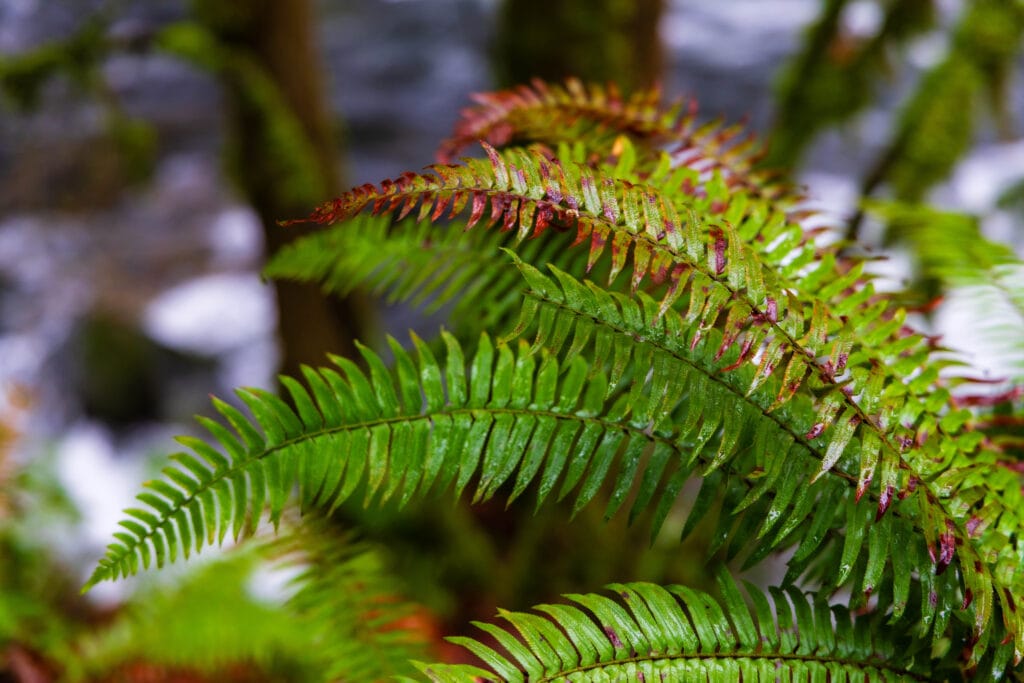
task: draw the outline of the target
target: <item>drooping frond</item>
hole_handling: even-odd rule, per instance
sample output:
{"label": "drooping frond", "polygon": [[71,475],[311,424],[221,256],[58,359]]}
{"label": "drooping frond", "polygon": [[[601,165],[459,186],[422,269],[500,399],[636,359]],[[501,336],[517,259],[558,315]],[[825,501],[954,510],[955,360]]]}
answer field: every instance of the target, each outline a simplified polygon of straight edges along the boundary
{"label": "drooping frond", "polygon": [[[924,609],[922,627],[936,627],[936,638],[943,632],[950,612],[970,607],[971,600],[957,598],[957,586],[941,578],[945,591],[932,584],[944,572],[934,546],[926,542],[935,515],[947,514],[969,528],[981,557],[1003,556],[994,566],[1012,568],[1012,546],[1003,532],[983,533],[999,519],[1013,527],[1021,496],[1015,474],[995,465],[995,453],[980,454],[970,465],[950,469],[937,480],[947,500],[935,510],[927,499],[916,506],[898,505],[890,515],[883,515],[887,491],[864,484],[864,450],[872,432],[842,431],[842,422],[828,430],[818,429],[809,397],[796,393],[784,409],[778,409],[778,392],[786,387],[767,365],[773,361],[766,354],[757,362],[742,363],[743,350],[726,346],[722,333],[690,310],[686,315],[660,314],[657,302],[641,293],[635,298],[608,292],[553,268],[557,283],[525,263],[518,262],[530,285],[517,333],[536,329],[534,345],[571,357],[583,352],[608,371],[612,384],[633,373],[631,405],[655,405],[670,412],[653,412],[648,428],[656,434],[663,424],[686,425],[697,457],[708,442],[717,450],[703,469],[708,504],[723,489],[721,539],[730,534],[730,555],[751,546],[751,539],[760,539],[748,562],[756,561],[781,544],[798,546],[787,575],[794,580],[814,561],[816,576],[828,586],[853,582],[854,598],[892,589],[893,617],[903,616],[915,571],[932,597]],[[972,508],[984,476],[989,490],[1006,497],[964,517],[961,511]],[[977,567],[973,578],[964,570],[968,595],[980,584],[991,595],[992,575]],[[687,413],[671,413],[683,386],[690,396]],[[896,542],[905,550],[897,557],[885,551]],[[718,468],[725,469],[727,480],[709,476]],[[845,538],[830,536],[830,529],[846,529]],[[876,507],[860,501],[865,494],[879,502]],[[648,500],[642,488],[633,507]],[[692,516],[705,509],[697,503]],[[1012,608],[1013,593],[1004,596]],[[949,562],[953,549],[945,547]]]}
{"label": "drooping frond", "polygon": [[678,101],[667,106],[662,104],[659,89],[639,91],[624,99],[614,86],[585,85],[571,78],[564,86],[536,80],[531,84],[503,91],[473,95],[476,106],[464,109],[452,137],[442,144],[437,155],[439,161],[450,164],[464,148],[482,141],[495,147],[535,142],[554,144],[586,140],[589,153],[606,154],[612,152],[617,135],[625,134],[641,144],[649,160],[656,162],[661,150],[667,151],[676,166],[683,166],[705,174],[720,173],[729,185],[740,187],[757,196],[789,201],[800,196],[793,188],[774,182],[769,174],[754,168],[762,150],[753,137],[742,137],[744,126],[724,126],[719,123],[697,124],[695,101]]}
{"label": "drooping frond", "polygon": [[435,683],[642,681],[698,681],[719,682],[788,680],[805,681],[920,681],[943,680],[924,652],[902,633],[887,626],[876,616],[853,616],[845,607],[828,605],[822,598],[811,600],[794,587],[771,589],[772,599],[747,583],[753,608],[747,606],[737,585],[726,575],[718,576],[723,600],[684,586],[663,587],[648,583],[609,584],[615,598],[600,594],[567,595],[568,604],[539,605],[530,613],[499,611],[505,625],[475,624],[488,635],[486,642],[465,638],[451,638],[475,654],[488,669],[467,665],[419,664],[422,674]]}
{"label": "drooping frond", "polygon": [[[564,249],[564,240],[549,232],[523,243],[521,234],[480,235],[480,231],[460,231],[458,222],[438,229],[404,220],[391,226],[383,217],[361,215],[344,227],[318,232],[296,240],[276,254],[263,272],[270,277],[319,282],[328,290],[343,295],[360,286],[393,299],[435,308],[455,299],[454,320],[469,316],[477,328],[500,328],[509,314],[519,308],[519,278],[504,266],[508,263],[496,247],[515,245],[522,258],[532,263],[554,263],[580,277],[597,265],[600,275],[608,275],[600,262],[587,261],[581,251]],[[655,168],[640,172],[632,145],[623,141],[615,167],[607,169],[624,186],[639,185],[646,180],[671,189],[661,196],[679,212],[689,211],[702,216],[714,216],[737,225],[741,239],[749,239],[770,258],[807,262],[819,251],[800,226],[762,200],[735,197],[720,175],[702,180],[693,169],[671,167],[667,157]],[[424,178],[428,187],[444,184],[438,179]],[[554,223],[553,228],[565,230],[567,226]],[[532,153],[526,158],[535,162],[537,157]],[[461,181],[462,188],[469,188],[469,182]],[[474,194],[473,202],[482,201]]]}
{"label": "drooping frond", "polygon": [[[290,378],[282,378],[296,406],[294,410],[274,395],[257,390],[239,392],[255,419],[218,400],[215,405],[234,431],[214,421],[201,418],[221,450],[193,437],[180,439],[193,453],[177,453],[161,479],[148,482],[137,507],[125,511],[128,517],[87,585],[131,574],[154,563],[159,566],[231,535],[236,538],[248,533],[266,508],[276,524],[297,482],[302,508],[329,511],[358,493],[366,500],[397,500],[400,505],[433,489],[455,488],[458,495],[476,480],[474,500],[489,500],[504,483],[512,484],[511,499],[535,483],[539,503],[554,494],[563,499],[573,492],[576,509],[594,499],[603,483],[614,477],[613,498],[620,501],[644,471],[635,467],[640,456],[650,452],[656,470],[641,487],[648,498],[675,500],[680,482],[697,466],[688,457],[693,448],[680,429],[652,435],[646,427],[656,406],[631,406],[615,395],[603,372],[590,373],[582,357],[562,366],[552,355],[538,359],[522,345],[518,353],[483,336],[467,373],[463,352],[453,337],[446,334],[447,364],[439,364],[424,343],[417,338],[418,363],[392,341],[396,364],[390,372],[371,351],[363,349],[369,377],[348,359],[335,358],[337,369],[305,370],[308,390]],[[679,471],[672,486],[654,487],[665,464]],[[611,466],[621,461],[621,470],[613,476]]]}

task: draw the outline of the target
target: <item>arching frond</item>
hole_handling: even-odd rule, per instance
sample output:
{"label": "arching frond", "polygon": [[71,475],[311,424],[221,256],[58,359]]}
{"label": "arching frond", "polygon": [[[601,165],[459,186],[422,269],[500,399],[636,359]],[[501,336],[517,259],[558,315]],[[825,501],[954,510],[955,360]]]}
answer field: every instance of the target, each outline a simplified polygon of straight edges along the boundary
{"label": "arching frond", "polygon": [[[820,431],[807,395],[795,394],[786,409],[778,409],[778,393],[785,383],[765,369],[768,355],[755,362],[743,362],[743,350],[725,348],[722,332],[672,312],[662,316],[657,302],[642,294],[635,298],[608,292],[553,268],[557,283],[525,263],[518,262],[531,286],[516,333],[536,328],[534,345],[573,357],[584,350],[608,371],[612,384],[632,372],[633,388],[628,403],[649,410],[649,429],[657,433],[662,424],[689,425],[698,451],[718,434],[717,450],[703,474],[724,466],[740,477],[723,497],[723,515],[742,515],[733,529],[733,553],[753,538],[768,539],[751,555],[755,561],[782,542],[799,546],[789,569],[793,580],[814,560],[818,577],[827,585],[841,585],[852,579],[856,597],[891,587],[894,617],[902,616],[915,571],[932,597],[921,625],[943,631],[950,612],[971,607],[971,600],[958,598],[958,586],[941,577],[945,568],[928,538],[936,515],[948,514],[947,529],[955,522],[972,529],[975,548],[961,548],[961,553],[977,552],[981,556],[1003,555],[989,571],[999,577],[1000,567],[1012,568],[1012,543],[1003,532],[980,530],[980,517],[963,515],[978,498],[983,475],[991,497],[985,529],[997,518],[1013,526],[1020,503],[1019,483],[1010,469],[995,467],[995,453],[980,454],[970,464],[950,469],[939,478],[945,507],[929,507],[927,499],[917,506],[901,505],[890,516],[872,515],[862,496],[874,497],[882,511],[887,490],[864,486],[864,449],[872,434],[841,430],[842,424]],[[980,567],[963,569],[967,596],[980,584],[992,600],[992,574]],[[672,413],[679,395],[690,393],[689,413]],[[978,606],[972,620],[984,619],[992,604]],[[888,555],[885,550],[898,541],[904,550],[899,557]],[[721,479],[711,477],[704,485],[722,490]],[[845,529],[845,538],[826,536],[832,528]],[[642,488],[635,504],[649,499]],[[826,485],[821,478],[826,471],[832,480]],[[952,548],[945,546],[947,557],[952,562]],[[941,581],[945,590],[937,590],[934,581]],[[1013,607],[1012,593],[1005,596]]]}
{"label": "arching frond", "polygon": [[693,126],[693,101],[686,112],[681,102],[669,107],[661,107],[661,94],[658,89],[642,90],[624,98],[615,86],[585,85],[576,79],[568,79],[564,85],[550,84],[535,78],[532,84],[501,91],[470,95],[477,105],[462,110],[452,137],[442,143],[437,156],[442,163],[452,162],[463,149],[482,141],[499,148],[510,143],[535,142],[554,142],[577,139],[582,134],[615,136],[627,132],[639,138],[662,138],[676,130],[681,131]]}
{"label": "arching frond", "polygon": [[[764,377],[782,371],[781,385],[772,410],[779,410],[799,394],[814,394],[815,415],[807,438],[826,438],[829,444],[820,472],[830,472],[846,453],[858,457],[858,494],[877,486],[879,518],[897,499],[902,507],[918,506],[919,525],[939,574],[956,561],[966,595],[972,595],[978,638],[984,634],[999,602],[1005,627],[1024,657],[1024,620],[1013,598],[1024,585],[1016,560],[1024,540],[992,527],[978,539],[971,520],[985,511],[1017,529],[1020,492],[1000,481],[992,484],[967,474],[978,470],[980,433],[960,432],[970,413],[951,407],[949,389],[938,373],[948,362],[931,356],[928,341],[905,326],[905,312],[889,310],[857,267],[845,271],[829,254],[815,260],[813,251],[783,241],[754,250],[730,221],[703,223],[692,212],[682,221],[674,204],[655,188],[601,176],[585,166],[560,163],[531,152],[514,150],[501,154],[487,146],[489,161],[468,160],[464,166],[436,166],[433,175],[405,176],[396,181],[359,188],[321,207],[309,219],[323,223],[341,221],[365,210],[407,213],[420,204],[420,218],[457,215],[472,202],[469,227],[479,222],[489,205],[491,221],[522,236],[542,234],[550,225],[576,226],[578,243],[589,244],[588,266],[608,255],[612,280],[632,261],[632,286],[637,289],[647,276],[665,284],[659,314],[678,306],[699,334],[716,327],[725,331],[717,354],[739,346],[741,366],[760,353],[758,364]],[[971,493],[951,497],[949,486],[935,486],[940,475],[946,481],[972,480]]]}
{"label": "arching frond", "polygon": [[684,586],[661,587],[650,583],[611,584],[614,599],[601,594],[567,595],[569,604],[538,605],[533,613],[498,612],[505,625],[475,624],[488,635],[486,642],[467,638],[451,638],[474,653],[488,669],[464,665],[418,665],[428,679],[440,683],[579,681],[702,681],[729,683],[760,680],[917,681],[941,680],[928,656],[899,631],[886,626],[875,616],[853,617],[844,607],[830,606],[821,598],[811,601],[796,588],[772,589],[773,610],[766,594],[747,584],[754,608],[748,607],[734,581],[726,575],[719,576],[723,600]]}
{"label": "arching frond", "polygon": [[[435,488],[454,487],[458,494],[476,479],[475,500],[489,500],[505,482],[513,483],[512,498],[521,494],[529,484],[537,483],[540,501],[556,492],[561,499],[573,492],[577,509],[594,498],[617,458],[628,465],[615,481],[616,496],[621,497],[638,475],[635,459],[650,450],[660,469],[671,460],[681,481],[697,464],[679,456],[692,452],[682,430],[650,434],[646,409],[615,399],[604,372],[590,373],[582,357],[562,367],[552,355],[536,359],[522,344],[518,353],[483,336],[467,375],[462,349],[451,335],[444,335],[449,359],[440,365],[423,342],[416,338],[417,363],[394,341],[395,369],[388,371],[378,356],[363,348],[369,377],[348,359],[335,358],[336,369],[306,370],[307,389],[289,378],[282,378],[297,408],[266,392],[248,389],[239,394],[254,416],[252,421],[224,402],[214,402],[234,432],[215,421],[201,419],[219,445],[219,450],[196,438],[179,439],[193,452],[176,454],[162,479],[148,482],[137,507],[125,511],[128,516],[88,584],[136,573],[140,567],[158,566],[222,540],[230,532],[236,538],[249,533],[266,507],[276,524],[297,481],[302,507],[330,510],[359,492],[366,499],[397,500],[400,505]],[[679,486],[661,492],[674,500]]]}

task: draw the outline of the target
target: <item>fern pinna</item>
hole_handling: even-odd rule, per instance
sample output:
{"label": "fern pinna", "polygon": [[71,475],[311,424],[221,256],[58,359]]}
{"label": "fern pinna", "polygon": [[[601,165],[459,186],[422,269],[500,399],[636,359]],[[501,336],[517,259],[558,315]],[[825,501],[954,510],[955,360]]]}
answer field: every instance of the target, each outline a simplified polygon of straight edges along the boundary
{"label": "fern pinna", "polygon": [[[296,487],[305,513],[325,515],[358,492],[367,504],[395,500],[402,505],[431,491],[471,491],[475,501],[501,497],[571,498],[575,510],[601,499],[610,518],[626,506],[631,520],[647,512],[656,533],[691,478],[701,479],[683,534],[713,510],[718,520],[710,551],[752,567],[773,552],[790,552],[776,627],[764,597],[753,590],[757,626],[729,578],[722,578],[723,604],[685,587],[616,586],[629,610],[603,597],[574,597],[577,606],[540,607],[546,616],[505,614],[518,636],[487,626],[505,653],[468,642],[491,672],[464,666],[421,666],[433,680],[688,680],[695,675],[721,680],[772,678],[781,668],[796,680],[943,680],[970,675],[997,679],[1019,671],[1024,647],[1020,474],[996,439],[987,437],[983,409],[962,408],[950,392],[966,382],[937,343],[906,326],[906,312],[876,290],[864,265],[817,241],[802,194],[753,170],[758,151],[713,127],[696,130],[678,107],[660,108],[650,92],[624,102],[613,91],[570,83],[483,96],[442,151],[451,153],[470,135],[523,144],[499,150],[485,142],[482,157],[355,189],[317,209],[307,220],[323,225],[354,222],[305,239],[271,264],[270,272],[344,288],[363,281],[409,299],[426,285],[439,301],[456,300],[454,327],[433,344],[413,336],[414,355],[391,339],[392,365],[365,347],[357,360],[332,357],[332,367],[304,370],[305,383],[282,377],[291,403],[263,391],[240,391],[251,418],[225,402],[214,402],[227,424],[203,418],[214,444],[189,437],[162,479],[148,483],[88,584],[131,574],[224,539],[248,534],[266,509],[276,523]],[[483,328],[511,317],[511,332],[497,341]],[[848,609],[825,601],[840,588],[850,595]],[[811,606],[796,586],[814,590]],[[472,227],[500,228],[490,237]]]}

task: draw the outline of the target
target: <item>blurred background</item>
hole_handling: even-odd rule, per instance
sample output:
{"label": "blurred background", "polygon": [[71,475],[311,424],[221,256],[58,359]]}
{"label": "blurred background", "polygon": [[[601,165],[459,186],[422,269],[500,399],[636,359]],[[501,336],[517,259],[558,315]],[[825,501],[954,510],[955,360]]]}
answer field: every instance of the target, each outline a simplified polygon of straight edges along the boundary
{"label": "blurred background", "polygon": [[[998,292],[1024,292],[1020,268],[999,271],[1009,284],[992,293],[990,265],[1016,262],[1024,242],[1024,4],[1016,0],[450,0],[0,0],[0,538],[0,657],[0,680],[60,680],[61,647],[74,649],[81,633],[114,623],[137,582],[100,586],[84,600],[75,596],[139,485],[174,448],[173,435],[193,432],[191,415],[209,412],[209,394],[227,396],[236,385],[275,388],[275,374],[351,349],[355,337],[379,344],[387,332],[404,339],[408,328],[436,331],[438,320],[358,295],[341,301],[324,298],[314,287],[269,283],[259,276],[267,255],[294,236],[274,221],[299,216],[341,190],[426,166],[473,92],[506,87],[534,78],[614,81],[627,91],[659,83],[668,98],[695,98],[704,118],[744,123],[770,142],[764,165],[783,169],[806,188],[836,232],[888,257],[876,269],[924,312],[916,319],[990,377],[1021,377],[1020,346],[981,347],[971,315],[981,297],[1011,337],[1024,329],[1024,302]],[[404,586],[427,607],[420,620],[447,633],[470,618],[488,618],[497,604],[519,608],[579,585],[656,574],[704,573],[647,556],[625,568],[621,560],[582,558],[555,579],[534,571],[538,543],[552,538],[489,512],[445,511],[438,558],[404,550],[425,529],[386,517],[358,520],[371,539],[387,539]],[[965,280],[951,283],[932,276],[921,252],[923,211],[961,242]],[[168,668],[127,669],[125,662],[157,662],[160,656],[126,648],[90,675],[97,680],[203,680],[167,677]],[[497,588],[482,583],[499,563],[507,567]],[[233,674],[240,680],[266,680],[244,667]],[[988,244],[1004,246],[990,264]],[[958,305],[931,306],[940,296]]]}

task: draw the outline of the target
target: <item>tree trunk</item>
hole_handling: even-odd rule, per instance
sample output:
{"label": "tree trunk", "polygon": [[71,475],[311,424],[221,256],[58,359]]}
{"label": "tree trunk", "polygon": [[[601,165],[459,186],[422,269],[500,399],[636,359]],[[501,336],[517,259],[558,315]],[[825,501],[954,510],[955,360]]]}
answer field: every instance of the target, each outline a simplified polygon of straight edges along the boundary
{"label": "tree trunk", "polygon": [[[196,16],[211,30],[231,56],[231,67],[222,70],[229,94],[232,142],[228,151],[228,162],[243,193],[257,212],[264,227],[266,250],[270,255],[305,231],[294,228],[284,229],[277,225],[278,220],[305,215],[316,205],[336,194],[340,188],[340,175],[332,122],[321,77],[323,72],[316,48],[313,9],[310,0],[195,0]],[[327,351],[347,356],[357,354],[353,342],[363,327],[369,311],[358,296],[328,299],[316,286],[291,282],[275,282],[282,354],[281,371],[296,376],[301,364],[321,365]]]}

